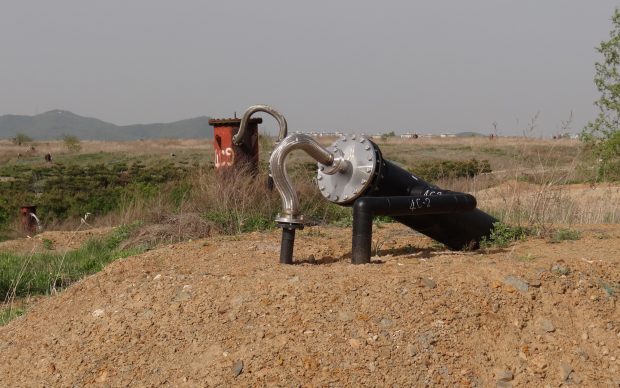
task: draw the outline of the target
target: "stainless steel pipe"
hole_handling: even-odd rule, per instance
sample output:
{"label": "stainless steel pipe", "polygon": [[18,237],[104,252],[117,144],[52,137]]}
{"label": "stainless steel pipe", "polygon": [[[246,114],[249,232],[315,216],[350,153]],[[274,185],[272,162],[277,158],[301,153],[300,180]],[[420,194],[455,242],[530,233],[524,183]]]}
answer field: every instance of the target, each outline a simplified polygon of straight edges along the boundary
{"label": "stainless steel pipe", "polygon": [[325,174],[334,174],[347,170],[347,163],[343,158],[342,152],[337,150],[333,153],[322,146],[310,136],[302,133],[296,133],[285,138],[281,142],[272,152],[269,163],[270,171],[276,188],[280,194],[283,208],[281,213],[275,221],[279,223],[303,225],[303,215],[300,214],[298,197],[296,192],[292,185],[290,177],[286,169],[286,159],[290,152],[297,150],[302,150],[317,161]]}
{"label": "stainless steel pipe", "polygon": [[284,116],[274,108],[267,105],[253,105],[247,109],[242,117],[238,133],[233,137],[233,141],[236,145],[240,145],[242,143],[246,133],[249,121],[252,115],[257,112],[262,112],[267,113],[276,119],[279,125],[279,134],[278,139],[276,144],[284,139],[287,135],[288,129],[287,122]]}

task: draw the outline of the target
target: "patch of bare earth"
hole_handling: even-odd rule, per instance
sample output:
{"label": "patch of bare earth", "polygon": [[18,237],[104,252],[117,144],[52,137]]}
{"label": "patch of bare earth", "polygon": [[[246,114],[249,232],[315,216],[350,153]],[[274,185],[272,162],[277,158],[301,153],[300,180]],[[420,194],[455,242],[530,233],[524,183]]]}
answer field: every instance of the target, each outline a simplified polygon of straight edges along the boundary
{"label": "patch of bare earth", "polygon": [[571,384],[586,386],[617,386],[620,382],[620,316],[617,305],[620,275],[620,225],[582,227],[582,239],[553,244],[541,239],[530,239],[505,249],[483,253],[446,251],[434,248],[431,241],[395,223],[374,228],[375,249],[380,255],[370,265],[349,265],[350,229],[312,227],[298,233],[294,257],[300,264],[289,266],[278,265],[279,232],[213,238],[168,246],[116,262],[56,296],[42,300],[25,315],[0,328],[0,373],[4,386],[72,385],[101,384],[116,386],[138,385],[209,386],[285,385],[386,386],[454,385],[469,386],[537,386]]}
{"label": "patch of bare earth", "polygon": [[109,227],[102,228],[94,228],[86,230],[79,230],[70,232],[62,231],[46,231],[31,237],[27,237],[19,239],[0,242],[0,251],[11,252],[21,254],[30,254],[39,252],[52,250],[64,252],[64,251],[76,249],[83,245],[87,240],[95,238],[100,238],[110,233],[115,228]]}

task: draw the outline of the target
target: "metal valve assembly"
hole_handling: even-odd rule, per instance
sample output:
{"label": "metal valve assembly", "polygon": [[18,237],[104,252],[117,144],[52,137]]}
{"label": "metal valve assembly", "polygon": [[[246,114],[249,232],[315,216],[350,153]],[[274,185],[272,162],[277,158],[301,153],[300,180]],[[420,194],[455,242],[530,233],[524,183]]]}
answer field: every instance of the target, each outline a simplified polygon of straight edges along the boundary
{"label": "metal valve assembly", "polygon": [[[328,147],[324,147],[308,134],[296,133],[287,136],[286,119],[272,107],[261,105],[248,108],[243,120],[248,123],[253,112],[264,111],[274,116],[281,126],[280,136],[269,160],[270,174],[282,200],[282,210],[275,221],[283,230],[280,255],[280,263],[292,264],[295,230],[304,228],[304,219],[299,209],[299,200],[286,169],[286,160],[291,151],[302,150],[317,161],[317,171],[316,182],[321,193],[325,199],[339,205],[353,207],[352,264],[370,263],[372,236],[372,218],[378,215],[386,215],[403,224],[442,243],[452,250],[476,249],[483,238],[490,235],[496,219],[476,208],[476,199],[471,195],[442,189],[423,180],[384,158],[378,146],[365,135],[343,135]],[[242,142],[244,134],[240,129],[235,140]]]}

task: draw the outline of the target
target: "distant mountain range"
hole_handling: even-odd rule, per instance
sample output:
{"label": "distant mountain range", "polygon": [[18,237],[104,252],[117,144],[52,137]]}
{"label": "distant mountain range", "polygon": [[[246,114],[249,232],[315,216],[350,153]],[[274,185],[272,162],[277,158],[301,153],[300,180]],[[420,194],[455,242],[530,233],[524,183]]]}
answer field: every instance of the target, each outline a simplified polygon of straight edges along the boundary
{"label": "distant mountain range", "polygon": [[73,135],[83,140],[131,140],[157,138],[213,138],[213,129],[208,123],[209,117],[202,116],[170,123],[140,124],[120,126],[93,118],[80,116],[66,110],[54,110],[33,116],[11,115],[0,116],[0,138],[11,138],[18,134],[24,134],[36,140],[49,140],[58,139],[64,135]]}

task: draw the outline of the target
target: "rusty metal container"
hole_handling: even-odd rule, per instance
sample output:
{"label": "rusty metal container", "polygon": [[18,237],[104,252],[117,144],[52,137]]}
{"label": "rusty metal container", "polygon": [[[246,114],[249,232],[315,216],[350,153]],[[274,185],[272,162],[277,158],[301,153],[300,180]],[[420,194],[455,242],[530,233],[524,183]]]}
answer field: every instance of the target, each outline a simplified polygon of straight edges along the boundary
{"label": "rusty metal container", "polygon": [[235,118],[225,118],[223,119],[210,119],[208,123],[214,127],[214,162],[216,170],[221,172],[226,171],[239,171],[244,169],[253,174],[258,173],[259,159],[258,124],[262,123],[262,118],[253,118],[249,120],[245,135],[239,144],[233,143],[233,137],[238,133],[242,120]]}
{"label": "rusty metal container", "polygon": [[22,228],[24,232],[30,235],[36,234],[38,227],[36,215],[37,206],[30,205],[20,206],[20,211]]}

